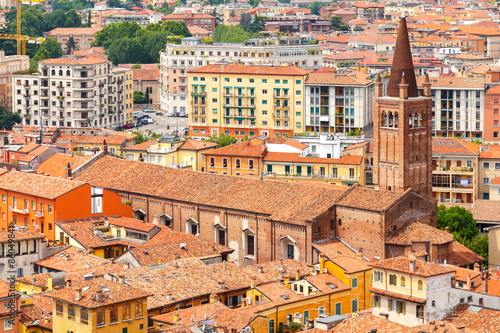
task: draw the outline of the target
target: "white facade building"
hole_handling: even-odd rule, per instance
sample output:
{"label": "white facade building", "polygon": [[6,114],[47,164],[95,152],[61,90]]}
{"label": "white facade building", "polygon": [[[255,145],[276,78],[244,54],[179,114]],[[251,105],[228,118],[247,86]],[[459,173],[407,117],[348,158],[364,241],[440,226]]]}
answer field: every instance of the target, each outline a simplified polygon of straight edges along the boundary
{"label": "white facade building", "polygon": [[19,113],[22,117],[22,124],[27,126],[34,125],[40,125],[41,120],[44,126],[65,127],[108,127],[125,124],[127,120],[127,116],[133,113],[132,93],[133,71],[125,68],[113,69],[110,61],[96,56],[94,57],[65,57],[57,59],[50,59],[39,62],[39,72],[35,74],[16,74],[12,76],[13,92],[12,111]]}

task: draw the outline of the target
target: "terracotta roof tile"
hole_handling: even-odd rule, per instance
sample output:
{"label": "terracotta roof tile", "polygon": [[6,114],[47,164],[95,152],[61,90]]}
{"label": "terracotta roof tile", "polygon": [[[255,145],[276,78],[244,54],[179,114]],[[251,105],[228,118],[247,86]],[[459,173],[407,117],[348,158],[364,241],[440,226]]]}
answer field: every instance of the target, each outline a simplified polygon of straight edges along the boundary
{"label": "terracotta roof tile", "polygon": [[34,159],[39,155],[50,148],[50,146],[46,145],[41,145],[41,146],[35,149],[19,159],[19,162],[29,162]]}
{"label": "terracotta roof tile", "polygon": [[69,248],[43,259],[39,260],[34,264],[41,266],[57,271],[63,271],[68,272],[86,269],[93,267],[112,264],[111,261],[103,258],[88,254],[87,251],[73,247],[69,247]]}
{"label": "terracotta roof tile", "polygon": [[429,242],[432,244],[437,244],[439,245],[449,243],[453,241],[453,235],[445,231],[433,227],[427,224],[421,223],[414,220],[409,220],[392,235],[386,240],[386,244],[402,245],[409,246],[413,243],[425,243]]}
{"label": "terracotta roof tile", "polygon": [[[442,78],[433,77],[429,79],[433,87],[450,88],[448,87],[459,88],[480,89],[484,89],[484,80],[482,77],[470,78],[452,77]],[[417,85],[422,88],[424,77],[420,75],[417,79]]]}
{"label": "terracotta roof tile", "polygon": [[476,221],[487,221],[500,222],[500,201],[490,200],[478,199],[474,204],[472,210],[473,216]]}
{"label": "terracotta roof tile", "polygon": [[337,206],[342,206],[375,211],[383,211],[395,202],[399,200],[406,192],[385,191],[379,190],[378,191],[360,186],[353,186],[347,191],[345,195],[340,198],[336,203]]}
{"label": "terracotta roof tile", "polygon": [[313,186],[282,182],[261,181],[247,178],[226,176],[175,169],[105,156],[79,174],[76,178],[81,181],[87,181],[94,185],[119,191],[121,190],[130,192],[141,193],[189,202],[261,213],[268,215],[273,220],[302,224],[307,220],[328,210],[343,191]]}
{"label": "terracotta roof tile", "polygon": [[341,74],[329,72],[316,72],[308,74],[306,79],[304,83],[313,85],[314,84],[322,84],[329,85],[327,84],[338,85],[367,85],[372,83],[371,76],[361,72],[355,71],[344,74]]}
{"label": "terracotta roof tile", "polygon": [[112,136],[106,135],[108,136],[100,135],[61,135],[56,138],[56,143],[68,143],[71,139],[76,145],[77,143],[84,144],[97,144],[102,145],[105,139],[107,144],[118,145],[124,144],[127,139],[123,136]]}
{"label": "terracotta roof tile", "polygon": [[208,30],[201,27],[195,26],[189,26],[187,27],[189,31],[192,35],[201,34],[199,35],[208,34],[212,33]]}
{"label": "terracotta roof tile", "polygon": [[353,273],[362,271],[366,271],[371,269],[367,260],[363,259],[354,258],[350,256],[339,256],[337,257],[331,260],[331,261],[346,271],[346,273]]}
{"label": "terracotta roof tile", "polygon": [[187,139],[184,143],[179,146],[178,150],[202,150],[206,149],[215,148],[217,145],[217,143],[213,142],[195,140],[191,139]]}
{"label": "terracotta roof tile", "polygon": [[362,314],[358,316],[352,316],[345,320],[335,326],[331,332],[340,333],[364,332],[368,332],[375,328],[377,329],[377,333],[404,333],[409,331],[408,327],[388,320],[381,317],[370,314]]}
{"label": "terracotta roof tile", "polygon": [[453,241],[453,255],[452,264],[458,266],[463,266],[481,262],[485,261],[485,259],[457,241]]}
{"label": "terracotta roof tile", "polygon": [[73,170],[80,166],[94,156],[86,156],[72,155],[56,153],[50,157],[40,164],[38,166],[36,169],[36,173],[45,175],[53,177],[57,177],[66,178],[66,167],[69,162],[71,170]]}
{"label": "terracotta roof tile", "polygon": [[101,27],[79,27],[77,28],[56,28],[47,32],[47,36],[68,35],[72,34],[73,35],[79,35],[84,34],[88,36],[91,35],[96,35],[94,34],[102,29]]}
{"label": "terracotta roof tile", "polygon": [[43,60],[39,62],[40,64],[57,65],[90,65],[108,63],[108,60],[98,57],[92,56],[88,56],[90,57],[64,57],[60,58],[50,59]]}
{"label": "terracotta roof tile", "polygon": [[235,74],[263,75],[274,75],[303,76],[310,72],[309,71],[298,67],[292,66],[277,66],[245,65],[240,65],[230,64],[228,65],[208,65],[195,69],[189,71],[189,73],[212,73]]}
{"label": "terracotta roof tile", "polygon": [[381,289],[373,288],[369,290],[370,292],[375,294],[382,295],[389,297],[394,298],[405,300],[408,300],[412,302],[420,303],[422,304],[426,302],[426,300],[427,299],[414,296],[407,295],[402,293],[388,291]]}
{"label": "terracotta roof tile", "polygon": [[[88,281],[84,280],[80,281],[74,281],[71,287],[68,287],[57,290],[53,290],[46,293],[48,297],[84,307],[92,309],[123,302],[135,300],[151,296],[151,294],[140,289],[134,288],[121,283],[110,281],[103,278],[98,278]],[[76,300],[75,295],[77,288],[81,291],[82,296],[80,300]],[[98,300],[96,295],[100,289],[102,292],[102,300]]]}
{"label": "terracotta roof tile", "polygon": [[405,257],[397,257],[393,258],[387,259],[380,261],[371,263],[370,266],[375,268],[379,268],[389,270],[427,277],[450,273],[454,270],[443,266],[421,260],[416,259],[416,269],[413,271],[410,270],[410,261],[415,260]]}
{"label": "terracotta roof tile", "polygon": [[479,157],[482,159],[492,159],[490,158],[496,159],[500,159],[500,145],[490,145],[488,146],[483,146],[483,148],[479,154]]}
{"label": "terracotta roof tile", "polygon": [[0,175],[0,188],[10,191],[20,193],[31,195],[48,199],[54,199],[85,185],[83,182],[76,181],[59,178],[44,176],[36,174],[31,174],[15,171],[11,171]]}
{"label": "terracotta roof tile", "polygon": [[363,156],[348,155],[344,155],[340,158],[333,158],[306,157],[300,156],[300,153],[288,153],[272,152],[268,152],[264,157],[263,161],[274,162],[286,162],[307,163],[330,164],[355,165],[360,165],[363,160]]}
{"label": "terracotta roof tile", "polygon": [[498,332],[500,325],[500,311],[492,309],[481,308],[478,312],[475,306],[473,311],[469,310],[470,306],[466,304],[460,304],[443,320],[453,323],[456,326],[460,326],[464,325],[466,328],[476,332],[489,333]]}
{"label": "terracotta roof tile", "polygon": [[432,155],[443,155],[466,156],[475,156],[479,155],[480,145],[467,141],[456,138],[450,137],[432,137]]}
{"label": "terracotta roof tile", "polygon": [[258,157],[262,158],[266,154],[267,148],[263,145],[252,145],[248,140],[246,141],[240,142],[223,147],[216,149],[204,153],[202,154],[213,156],[211,155],[230,156],[239,156],[254,157]]}
{"label": "terracotta roof tile", "polygon": [[328,259],[332,260],[339,257],[348,257],[355,258],[358,252],[337,238],[333,238],[333,239],[325,241],[320,241],[312,244],[312,246],[320,252],[324,254]]}
{"label": "terracotta roof tile", "polygon": [[154,139],[149,141],[144,142],[134,145],[127,147],[121,149],[127,151],[147,151],[148,149],[148,148],[157,143],[158,139]]}
{"label": "terracotta roof tile", "polygon": [[44,234],[40,233],[33,232],[27,231],[14,231],[11,233],[12,232],[6,230],[0,231],[0,243],[8,242],[10,238],[9,239],[9,235],[13,234],[16,241],[26,240],[37,239],[42,239],[47,237]]}
{"label": "terracotta roof tile", "polygon": [[[39,293],[35,294],[30,294],[29,297],[33,298],[32,304],[22,305],[21,310],[22,312],[20,320],[21,323],[28,328],[31,327],[40,327],[52,331],[52,318],[52,298],[47,297],[47,293]],[[47,318],[47,322],[45,322],[45,318]]]}
{"label": "terracotta roof tile", "polygon": [[142,81],[157,81],[160,77],[160,69],[144,69],[140,68],[142,69],[133,69],[133,80],[137,82],[140,78]]}
{"label": "terracotta roof tile", "polygon": [[17,151],[20,153],[28,153],[34,150],[40,146],[39,144],[31,143],[29,143],[22,148]]}

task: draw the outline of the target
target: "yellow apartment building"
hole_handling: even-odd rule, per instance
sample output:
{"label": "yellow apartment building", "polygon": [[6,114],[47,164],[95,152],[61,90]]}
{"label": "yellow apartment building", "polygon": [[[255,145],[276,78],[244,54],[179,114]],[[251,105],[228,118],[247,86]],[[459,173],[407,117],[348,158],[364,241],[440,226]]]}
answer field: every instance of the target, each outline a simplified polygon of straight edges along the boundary
{"label": "yellow apartment building", "polygon": [[153,296],[139,289],[133,288],[121,283],[110,281],[103,278],[99,278],[88,281],[84,280],[62,289],[56,289],[48,296],[52,298],[53,318],[53,332],[77,332],[82,333],[107,332],[111,333],[118,332],[124,333],[147,332],[147,296]]}
{"label": "yellow apartment building", "polygon": [[483,145],[479,154],[479,194],[477,198],[489,200],[500,200],[500,192],[498,188],[500,173],[500,145]]}
{"label": "yellow apartment building", "polygon": [[189,136],[202,138],[219,133],[241,138],[262,135],[273,137],[284,137],[303,132],[304,107],[303,102],[304,90],[304,81],[309,71],[293,66],[257,66],[229,64],[231,65],[209,65],[188,71],[188,92]]}
{"label": "yellow apartment building", "polygon": [[118,102],[120,103],[123,98],[125,98],[125,112],[126,123],[132,123],[134,122],[133,111],[133,90],[134,92],[133,85],[134,84],[133,77],[133,71],[134,70],[130,69],[124,72],[125,80],[125,97],[123,97],[123,95],[118,98]]}
{"label": "yellow apartment building", "polygon": [[205,159],[204,154],[209,152],[216,148],[217,144],[212,142],[202,141],[190,139],[185,140],[173,135],[165,135],[163,137],[125,148],[123,150],[127,159],[140,161],[172,167],[190,169],[194,171],[204,171],[205,165]]}

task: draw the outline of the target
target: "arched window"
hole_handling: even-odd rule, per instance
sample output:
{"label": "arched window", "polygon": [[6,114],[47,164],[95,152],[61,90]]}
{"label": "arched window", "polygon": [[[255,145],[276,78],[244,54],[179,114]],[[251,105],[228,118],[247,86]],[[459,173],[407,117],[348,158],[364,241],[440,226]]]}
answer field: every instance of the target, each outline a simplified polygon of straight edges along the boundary
{"label": "arched window", "polygon": [[401,277],[400,281],[401,287],[405,287],[405,278],[403,277]]}
{"label": "arched window", "polygon": [[67,70],[66,72],[66,76],[70,76],[70,70]]}
{"label": "arched window", "polygon": [[272,319],[269,320],[268,333],[274,333],[274,320]]}
{"label": "arched window", "polygon": [[394,118],[394,127],[397,128],[398,128],[398,113],[395,113]]}
{"label": "arched window", "polygon": [[422,280],[418,280],[418,290],[423,290],[423,281]]}
{"label": "arched window", "polygon": [[384,111],[382,115],[382,126],[385,127],[387,126],[387,115],[385,111]]}
{"label": "arched window", "polygon": [[63,71],[61,70],[59,70],[59,76],[62,76],[63,75]]}
{"label": "arched window", "polygon": [[51,75],[55,75],[55,71],[54,68],[51,72]]}

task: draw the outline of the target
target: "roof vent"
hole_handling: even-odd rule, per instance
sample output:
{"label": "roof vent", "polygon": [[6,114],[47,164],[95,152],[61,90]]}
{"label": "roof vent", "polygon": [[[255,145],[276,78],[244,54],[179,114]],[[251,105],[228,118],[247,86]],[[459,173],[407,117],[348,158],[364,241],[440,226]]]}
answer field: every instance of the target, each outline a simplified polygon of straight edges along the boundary
{"label": "roof vent", "polygon": [[148,255],[149,254],[147,250],[143,250],[143,254]]}
{"label": "roof vent", "polygon": [[179,248],[184,249],[186,249],[186,244],[184,243],[180,243],[179,246]]}

